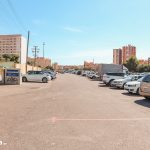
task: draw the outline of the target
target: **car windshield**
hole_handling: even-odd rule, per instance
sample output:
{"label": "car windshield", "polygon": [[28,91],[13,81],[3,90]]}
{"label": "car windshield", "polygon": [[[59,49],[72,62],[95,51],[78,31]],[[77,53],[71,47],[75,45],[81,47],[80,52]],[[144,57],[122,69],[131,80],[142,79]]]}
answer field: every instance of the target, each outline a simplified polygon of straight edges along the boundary
{"label": "car windshield", "polygon": [[142,81],[144,77],[142,77],[136,81],[141,82]]}
{"label": "car windshield", "polygon": [[127,76],[122,79],[127,79],[128,80],[132,79],[132,76]]}

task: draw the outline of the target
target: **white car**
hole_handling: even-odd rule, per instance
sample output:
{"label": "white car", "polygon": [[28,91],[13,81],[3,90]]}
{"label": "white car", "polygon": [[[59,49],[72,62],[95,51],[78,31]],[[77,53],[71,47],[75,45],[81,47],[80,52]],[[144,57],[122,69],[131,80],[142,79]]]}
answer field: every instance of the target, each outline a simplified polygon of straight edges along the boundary
{"label": "white car", "polygon": [[97,79],[101,77],[97,74],[99,73],[92,73],[94,74],[90,74],[89,77],[91,79]]}
{"label": "white car", "polygon": [[124,87],[124,89],[128,91],[130,93],[139,94],[140,84],[144,77],[141,78],[136,81],[127,82]]}
{"label": "white car", "polygon": [[2,75],[0,73],[0,83],[2,80]]}
{"label": "white car", "polygon": [[125,84],[130,81],[136,81],[142,77],[144,76],[138,75],[131,75],[127,77],[122,79],[114,80],[111,85],[111,86],[119,88],[124,88]]}
{"label": "white car", "polygon": [[126,75],[125,73],[107,73],[103,75],[103,79],[102,80],[104,84],[111,86],[114,80],[117,79],[121,79],[127,76]]}
{"label": "white car", "polygon": [[50,79],[51,81],[51,76],[49,74],[45,73],[42,71],[28,71],[26,75],[25,73],[22,77],[22,81],[24,82],[31,81],[36,82],[40,82],[47,83]]}
{"label": "white car", "polygon": [[90,71],[87,73],[87,77],[90,78],[94,75],[92,74],[96,74],[95,73],[94,71]]}
{"label": "white car", "polygon": [[84,71],[80,74],[83,76],[87,76],[87,74],[91,71]]}

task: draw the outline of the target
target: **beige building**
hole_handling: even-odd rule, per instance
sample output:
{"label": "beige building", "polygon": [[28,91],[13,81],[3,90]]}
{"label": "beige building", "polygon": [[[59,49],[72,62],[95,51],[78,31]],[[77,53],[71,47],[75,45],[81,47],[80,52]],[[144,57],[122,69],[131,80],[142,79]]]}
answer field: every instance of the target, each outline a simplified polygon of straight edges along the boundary
{"label": "beige building", "polygon": [[97,71],[98,69],[99,64],[95,64],[94,62],[90,62],[84,61],[84,69],[87,69]]}
{"label": "beige building", "polygon": [[51,66],[51,59],[40,57],[35,58],[37,59],[33,58],[30,58],[29,56],[28,61],[31,65],[34,65],[35,63],[35,66],[39,66],[43,68],[48,67],[46,66]]}
{"label": "beige building", "polygon": [[10,55],[14,54],[12,55],[18,55],[19,57],[19,63],[21,64],[25,64],[26,62],[26,54],[27,46],[27,42],[26,38],[25,38],[21,35],[19,34],[15,34],[17,35],[0,35],[0,57],[2,57],[2,55],[6,54]]}

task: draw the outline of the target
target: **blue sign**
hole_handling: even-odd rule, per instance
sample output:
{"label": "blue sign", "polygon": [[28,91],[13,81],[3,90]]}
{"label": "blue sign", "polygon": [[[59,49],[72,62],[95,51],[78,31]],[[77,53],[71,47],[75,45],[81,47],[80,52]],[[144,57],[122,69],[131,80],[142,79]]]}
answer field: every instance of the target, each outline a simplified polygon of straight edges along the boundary
{"label": "blue sign", "polygon": [[7,73],[13,73],[11,72],[15,73],[19,73],[19,70],[7,70]]}
{"label": "blue sign", "polygon": [[19,75],[19,73],[6,73],[6,76],[12,77],[10,76],[14,77],[18,77]]}

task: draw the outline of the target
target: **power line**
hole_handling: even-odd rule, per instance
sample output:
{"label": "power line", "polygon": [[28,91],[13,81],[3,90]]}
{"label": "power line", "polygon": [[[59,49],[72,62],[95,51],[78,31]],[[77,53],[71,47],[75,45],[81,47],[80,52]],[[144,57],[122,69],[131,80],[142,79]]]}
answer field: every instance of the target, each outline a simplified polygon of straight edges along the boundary
{"label": "power line", "polygon": [[13,14],[16,20],[20,26],[23,30],[23,31],[27,32],[27,31],[23,23],[17,13],[11,1],[12,0],[7,0],[7,2],[11,11]]}
{"label": "power line", "polygon": [[36,66],[37,53],[38,54],[39,53],[39,49],[38,46],[34,46],[32,50],[32,52],[34,56],[34,66]]}

